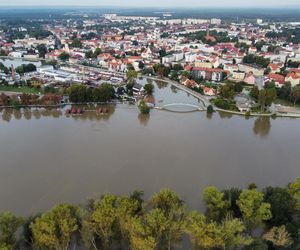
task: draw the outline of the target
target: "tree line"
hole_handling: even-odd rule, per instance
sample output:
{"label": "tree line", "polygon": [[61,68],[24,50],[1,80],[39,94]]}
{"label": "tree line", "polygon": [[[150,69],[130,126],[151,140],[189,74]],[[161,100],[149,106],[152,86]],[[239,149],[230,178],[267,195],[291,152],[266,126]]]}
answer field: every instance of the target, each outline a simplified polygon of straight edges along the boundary
{"label": "tree line", "polygon": [[105,194],[98,199],[91,199],[83,206],[76,206],[68,204],[60,204],[44,213],[26,218],[19,217],[9,212],[0,213],[0,249],[74,249],[78,246],[88,249],[132,249],[137,250],[174,249],[179,247],[191,249],[249,249],[253,250],[282,249],[300,249],[300,177],[294,182],[285,187],[267,187],[260,191],[255,184],[250,184],[247,189],[232,188],[220,191],[214,186],[209,186],[203,190],[203,200],[206,205],[205,213],[188,210],[186,204],[173,190],[163,189],[156,193],[147,200],[143,199],[143,192],[135,191],[131,194],[126,196],[122,195]]}
{"label": "tree line", "polygon": [[112,100],[115,96],[115,91],[114,87],[110,84],[106,83],[104,83],[99,86],[95,87],[91,87],[83,85],[79,85],[75,84],[71,85],[67,90],[69,97],[70,102],[77,103],[99,102],[108,102]]}

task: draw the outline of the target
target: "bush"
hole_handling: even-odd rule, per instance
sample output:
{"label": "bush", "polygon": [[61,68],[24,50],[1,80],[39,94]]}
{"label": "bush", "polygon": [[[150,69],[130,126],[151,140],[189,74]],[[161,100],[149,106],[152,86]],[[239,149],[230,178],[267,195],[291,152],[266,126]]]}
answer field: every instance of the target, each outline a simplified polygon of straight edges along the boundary
{"label": "bush", "polygon": [[150,109],[147,105],[144,100],[141,100],[139,105],[139,109],[142,114],[149,114],[150,110]]}
{"label": "bush", "polygon": [[207,108],[207,113],[209,113],[210,114],[214,112],[214,109],[212,105],[209,105]]}
{"label": "bush", "polygon": [[229,103],[227,103],[229,102],[225,100],[220,98],[218,98],[214,100],[214,104],[219,108],[224,109],[229,109],[230,107]]}

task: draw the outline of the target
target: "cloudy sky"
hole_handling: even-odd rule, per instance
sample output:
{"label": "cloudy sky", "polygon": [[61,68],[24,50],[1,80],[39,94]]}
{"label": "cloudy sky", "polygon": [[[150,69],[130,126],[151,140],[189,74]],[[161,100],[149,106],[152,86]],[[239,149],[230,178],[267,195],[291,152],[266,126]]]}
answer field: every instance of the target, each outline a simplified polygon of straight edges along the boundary
{"label": "cloudy sky", "polygon": [[196,7],[228,7],[232,6],[239,7],[279,7],[300,6],[300,0],[253,0],[249,1],[235,0],[215,0],[211,1],[203,0],[147,0],[149,1],[141,0],[50,0],[43,0],[45,1],[37,0],[0,0],[0,5],[5,6],[12,6],[10,5],[19,6],[42,6],[84,6],[121,6],[125,7],[129,6],[144,7]]}

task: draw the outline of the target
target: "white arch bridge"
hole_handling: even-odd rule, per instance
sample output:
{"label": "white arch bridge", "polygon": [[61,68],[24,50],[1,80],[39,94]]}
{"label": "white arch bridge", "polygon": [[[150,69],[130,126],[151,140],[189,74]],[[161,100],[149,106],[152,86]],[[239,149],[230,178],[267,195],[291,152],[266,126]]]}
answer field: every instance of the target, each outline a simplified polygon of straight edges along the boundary
{"label": "white arch bridge", "polygon": [[185,113],[199,111],[203,111],[207,110],[202,105],[198,105],[185,103],[168,103],[170,104],[165,104],[161,106],[156,106],[155,109],[162,110],[170,111],[172,112]]}

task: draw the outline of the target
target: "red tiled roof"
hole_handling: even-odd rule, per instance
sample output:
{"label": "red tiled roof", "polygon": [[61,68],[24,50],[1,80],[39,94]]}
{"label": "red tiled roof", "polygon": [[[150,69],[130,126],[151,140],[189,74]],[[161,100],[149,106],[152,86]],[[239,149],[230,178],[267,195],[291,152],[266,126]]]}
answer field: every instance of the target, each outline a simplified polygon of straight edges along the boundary
{"label": "red tiled roof", "polygon": [[279,83],[282,84],[285,82],[285,77],[282,75],[273,73],[269,73],[271,74],[268,74],[268,78],[271,80],[275,80],[274,81]]}
{"label": "red tiled roof", "polygon": [[194,67],[196,68],[193,68],[193,70],[198,71],[215,72],[221,72],[224,70],[217,68],[212,68],[198,67]]}

